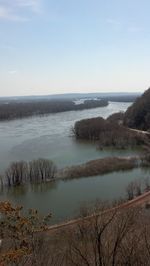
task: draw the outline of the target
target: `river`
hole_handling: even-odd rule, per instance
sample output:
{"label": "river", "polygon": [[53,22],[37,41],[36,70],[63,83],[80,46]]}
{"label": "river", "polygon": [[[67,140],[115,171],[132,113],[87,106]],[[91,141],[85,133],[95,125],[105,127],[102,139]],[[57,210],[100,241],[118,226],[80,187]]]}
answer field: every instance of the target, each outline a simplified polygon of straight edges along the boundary
{"label": "river", "polygon": [[114,112],[125,111],[132,103],[120,103],[110,102],[109,106],[79,111],[74,111],[51,114],[47,116],[27,118],[27,119],[9,121],[9,122],[0,122],[0,172],[6,169],[10,162],[20,160],[30,160],[39,158],[39,157],[51,159],[55,162],[58,168],[83,163],[89,160],[115,155],[124,156],[135,152],[127,151],[117,151],[111,150],[103,151],[99,151],[94,144],[81,141],[76,141],[71,135],[71,128],[75,122],[82,119],[100,116],[105,118]]}
{"label": "river", "polygon": [[[73,111],[60,113],[39,117],[35,117],[19,120],[10,121],[0,123],[0,168],[1,174],[6,168],[10,162],[18,160],[30,160],[39,158],[39,157],[51,159],[55,162],[58,168],[83,163],[89,160],[111,156],[124,156],[138,153],[130,150],[122,151],[108,149],[103,151],[98,150],[95,144],[75,140],[71,135],[71,128],[77,120],[94,117],[101,116],[105,118],[115,112],[124,111],[129,107],[131,103],[118,103],[110,102],[109,106],[100,108],[80,111]],[[141,169],[135,169],[130,171],[124,172],[111,173],[106,175],[65,181],[59,181],[44,185],[26,186],[18,188],[13,188],[7,191],[1,191],[0,196],[0,200],[10,200],[17,204],[21,204],[27,208],[36,208],[41,212],[45,214],[50,211],[54,214],[53,222],[57,222],[68,219],[78,214],[80,206],[84,203],[88,203],[97,199],[106,200],[111,200],[125,195],[125,188],[130,181],[138,178],[145,177],[149,174]]]}
{"label": "river", "polygon": [[126,188],[131,181],[139,180],[143,180],[149,176],[149,170],[137,168],[133,170],[116,172],[103,175],[63,181],[52,182],[48,184],[36,185],[32,186],[25,186],[17,188],[12,188],[6,191],[6,190],[0,193],[0,200],[9,200],[13,203],[24,206],[26,209],[31,208],[39,209],[40,213],[46,214],[50,212],[53,214],[52,223],[58,223],[74,217],[78,216],[80,207],[96,202],[96,200],[105,200],[103,201],[119,199],[121,197],[126,197]]}

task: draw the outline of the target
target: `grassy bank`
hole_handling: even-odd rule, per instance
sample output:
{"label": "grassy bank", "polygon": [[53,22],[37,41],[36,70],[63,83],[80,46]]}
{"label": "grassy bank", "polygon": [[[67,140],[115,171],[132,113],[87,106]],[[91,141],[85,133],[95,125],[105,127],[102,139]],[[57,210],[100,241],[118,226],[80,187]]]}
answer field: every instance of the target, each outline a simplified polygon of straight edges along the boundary
{"label": "grassy bank", "polygon": [[111,157],[107,158],[106,158],[94,160],[88,162],[82,165],[74,166],[67,168],[62,171],[60,175],[62,175],[63,178],[74,178],[87,177],[92,176],[105,174],[111,172],[124,170],[128,170],[133,169],[138,166],[138,161],[137,157],[122,158],[116,157],[109,158]]}

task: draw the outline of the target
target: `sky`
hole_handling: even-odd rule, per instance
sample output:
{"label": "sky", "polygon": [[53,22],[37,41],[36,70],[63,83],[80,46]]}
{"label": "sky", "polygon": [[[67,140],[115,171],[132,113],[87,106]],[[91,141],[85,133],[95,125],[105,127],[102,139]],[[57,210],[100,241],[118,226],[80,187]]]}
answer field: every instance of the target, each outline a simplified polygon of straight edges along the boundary
{"label": "sky", "polygon": [[0,96],[31,95],[39,95],[78,92],[137,92],[146,90],[150,85],[150,18],[149,14],[150,8],[150,0],[39,0],[0,0]]}

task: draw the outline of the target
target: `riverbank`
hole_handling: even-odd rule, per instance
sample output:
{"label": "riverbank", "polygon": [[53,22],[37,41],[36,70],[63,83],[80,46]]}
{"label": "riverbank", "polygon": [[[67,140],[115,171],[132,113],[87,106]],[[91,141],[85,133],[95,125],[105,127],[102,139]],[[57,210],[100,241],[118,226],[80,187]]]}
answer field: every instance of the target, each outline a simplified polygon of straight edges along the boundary
{"label": "riverbank", "polygon": [[82,222],[84,221],[88,221],[94,218],[95,217],[97,217],[102,214],[106,214],[110,212],[117,211],[129,208],[138,207],[138,206],[144,208],[142,207],[146,207],[146,205],[150,203],[150,191],[146,191],[148,192],[145,192],[141,195],[131,200],[125,202],[119,205],[112,208],[107,209],[102,212],[98,213],[95,213],[88,216],[75,219],[73,219],[64,223],[57,224],[49,226],[47,230],[48,233],[55,232],[58,230],[69,228],[74,227],[72,226],[78,225]]}
{"label": "riverbank", "polygon": [[[144,208],[139,207],[144,200],[146,203],[150,196],[150,191],[131,201],[112,208],[106,209],[106,206],[102,203],[98,212],[91,215],[64,223],[48,227],[47,226],[39,227],[36,223],[30,230],[30,221],[29,224],[29,232],[24,233],[26,237],[25,242],[23,237],[18,239],[21,243],[18,250],[15,246],[16,242],[12,242],[8,237],[7,229],[10,236],[12,232],[15,240],[18,235],[18,222],[16,227],[16,219],[12,228],[12,221],[8,218],[8,229],[6,228],[3,234],[3,239],[2,246],[0,250],[1,258],[5,258],[6,254],[10,255],[14,253],[16,259],[16,252],[21,250],[20,247],[23,248],[23,252],[19,258],[24,262],[25,261],[24,265],[31,265],[31,258],[34,263],[36,257],[37,265],[49,265],[53,265],[55,261],[55,266],[59,260],[59,265],[75,265],[71,263],[70,258],[74,258],[75,262],[79,261],[79,265],[81,265],[81,259],[84,258],[82,254],[90,254],[89,260],[91,263],[97,247],[95,244],[98,238],[103,241],[101,246],[105,248],[106,251],[110,251],[112,255],[111,247],[117,246],[118,251],[120,256],[120,247],[122,247],[122,243],[129,246],[133,252],[133,247],[137,248],[137,243],[139,244],[138,254],[146,240],[148,243],[148,237],[149,221],[149,215],[145,212]],[[29,219],[28,216],[26,220],[24,216],[20,223],[21,223]],[[28,251],[31,242],[33,248]],[[10,208],[9,211],[11,214],[14,208]],[[5,208],[11,206],[7,202]],[[119,239],[119,244],[114,240]],[[109,247],[106,249],[106,243]],[[21,233],[23,230],[21,225],[21,227]],[[81,257],[77,256],[81,253]],[[145,259],[145,254],[142,253]],[[113,264],[118,266],[118,263]],[[137,240],[137,236],[139,236],[138,241]],[[106,252],[106,259],[108,256]],[[130,242],[126,242],[127,239]],[[75,251],[75,253],[71,252]],[[94,265],[92,261],[92,265]],[[94,245],[94,252],[93,248]]]}

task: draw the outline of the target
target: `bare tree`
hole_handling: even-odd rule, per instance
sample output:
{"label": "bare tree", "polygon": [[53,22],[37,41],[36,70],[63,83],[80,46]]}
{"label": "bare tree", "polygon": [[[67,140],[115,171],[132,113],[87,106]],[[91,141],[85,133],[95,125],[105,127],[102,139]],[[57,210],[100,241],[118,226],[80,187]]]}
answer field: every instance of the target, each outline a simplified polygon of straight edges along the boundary
{"label": "bare tree", "polygon": [[0,174],[0,186],[2,190],[4,185],[3,178]]}
{"label": "bare tree", "polygon": [[[77,226],[68,232],[68,250],[67,254],[68,262],[69,263],[65,265],[75,265],[98,266],[104,266],[127,265],[131,264],[124,264],[125,262],[134,261],[134,253],[135,255],[134,245],[128,247],[129,240],[134,243],[137,234],[135,234],[135,224],[139,211],[138,209],[122,210],[111,209],[107,210],[102,208],[102,212],[98,214],[93,216],[89,219],[83,218],[82,222]],[[129,247],[128,257],[129,258],[125,257],[125,252]],[[132,249],[134,250],[132,253]]]}
{"label": "bare tree", "polygon": [[146,179],[145,177],[144,184],[145,186],[145,190],[148,191],[150,190],[150,185],[149,180],[150,182],[149,177],[147,177]]}
{"label": "bare tree", "polygon": [[26,162],[22,161],[18,162],[13,162],[8,168],[5,172],[5,177],[7,181],[8,186],[14,185],[18,185],[22,184],[27,180],[28,174],[28,166]]}
{"label": "bare tree", "polygon": [[56,167],[54,163],[52,161],[45,159],[40,158],[40,159],[29,162],[29,178],[31,182],[37,182],[46,181],[54,178],[55,176],[56,171]]}
{"label": "bare tree", "polygon": [[132,200],[134,197],[134,191],[135,189],[134,182],[133,182],[129,183],[129,184],[126,189],[127,195],[128,200]]}
{"label": "bare tree", "polygon": [[137,181],[134,183],[135,195],[136,196],[140,196],[142,193],[141,182],[139,181],[141,180]]}
{"label": "bare tree", "polygon": [[23,161],[18,162],[14,162],[9,166],[5,172],[5,179],[9,187],[15,185],[20,185],[26,182],[40,182],[47,181],[54,178],[55,176],[56,171],[56,167],[54,163],[52,161],[45,159],[37,159],[39,160],[34,160],[28,163]]}

